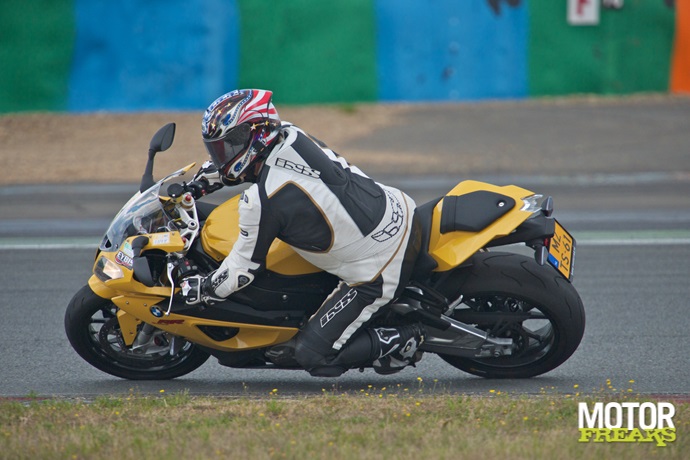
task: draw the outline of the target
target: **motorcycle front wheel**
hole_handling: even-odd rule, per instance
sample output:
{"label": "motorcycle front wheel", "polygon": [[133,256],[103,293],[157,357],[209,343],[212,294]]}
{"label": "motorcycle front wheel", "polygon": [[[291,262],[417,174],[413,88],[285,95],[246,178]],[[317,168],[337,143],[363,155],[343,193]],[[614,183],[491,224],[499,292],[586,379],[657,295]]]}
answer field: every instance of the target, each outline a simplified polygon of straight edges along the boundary
{"label": "motorcycle front wheel", "polygon": [[134,349],[124,343],[117,318],[117,306],[112,303],[110,299],[104,299],[94,293],[88,285],[76,293],[68,305],[64,320],[66,334],[74,350],[91,365],[106,373],[126,379],[135,380],[168,380],[187,374],[198,368],[207,361],[210,355],[193,344],[155,328],[149,340],[144,345]]}
{"label": "motorcycle front wheel", "polygon": [[439,355],[447,362],[455,367],[471,374],[488,378],[528,378],[551,371],[567,360],[579,346],[585,330],[585,313],[581,299],[573,286],[550,266],[542,266],[536,263],[533,258],[518,254],[497,252],[487,252],[474,255],[466,266],[458,270],[436,287],[449,298],[457,299],[462,295],[462,301],[449,316],[465,323],[472,324],[492,336],[512,339],[515,345],[512,355],[488,358],[469,358],[446,355]]}

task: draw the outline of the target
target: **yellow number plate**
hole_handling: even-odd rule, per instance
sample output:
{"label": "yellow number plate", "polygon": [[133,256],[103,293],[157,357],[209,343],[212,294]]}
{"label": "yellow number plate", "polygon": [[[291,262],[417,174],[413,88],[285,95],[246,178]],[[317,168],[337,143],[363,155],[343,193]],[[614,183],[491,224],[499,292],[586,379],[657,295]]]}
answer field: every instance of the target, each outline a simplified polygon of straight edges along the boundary
{"label": "yellow number plate", "polygon": [[569,232],[557,221],[555,221],[555,231],[553,236],[550,240],[548,250],[549,250],[548,263],[554,267],[568,280],[572,280],[573,276],[575,250],[576,244],[575,240]]}

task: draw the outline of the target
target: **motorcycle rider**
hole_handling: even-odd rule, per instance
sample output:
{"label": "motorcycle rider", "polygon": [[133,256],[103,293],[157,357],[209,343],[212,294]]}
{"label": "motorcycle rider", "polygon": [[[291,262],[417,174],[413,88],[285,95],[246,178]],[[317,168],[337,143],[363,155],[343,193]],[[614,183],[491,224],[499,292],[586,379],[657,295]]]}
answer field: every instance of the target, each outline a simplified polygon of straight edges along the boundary
{"label": "motorcycle rider", "polygon": [[[315,376],[339,376],[348,369],[372,364],[378,373],[392,373],[418,361],[422,354],[416,350],[424,339],[423,327],[417,324],[393,328],[369,328],[366,323],[400,293],[410,277],[420,244],[420,234],[414,214],[415,202],[399,190],[375,182],[319,141],[292,124],[281,121],[273,104],[271,91],[254,89],[234,90],[216,99],[203,114],[202,137],[210,157],[189,186],[197,197],[226,185],[253,183],[243,193],[239,202],[240,236],[219,268],[207,277],[190,277],[182,284],[188,305],[221,301],[234,292],[247,286],[265,266],[266,255],[273,240],[278,237],[309,262],[342,280],[294,339],[294,360]],[[275,359],[281,359],[281,346],[273,349]]]}

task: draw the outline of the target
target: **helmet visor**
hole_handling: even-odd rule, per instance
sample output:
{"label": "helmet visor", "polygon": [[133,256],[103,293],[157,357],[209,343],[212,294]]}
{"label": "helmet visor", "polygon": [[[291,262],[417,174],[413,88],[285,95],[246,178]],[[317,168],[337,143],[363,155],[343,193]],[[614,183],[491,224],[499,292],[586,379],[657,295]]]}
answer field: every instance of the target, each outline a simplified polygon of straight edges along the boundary
{"label": "helmet visor", "polygon": [[205,145],[211,159],[220,172],[221,171],[245,152],[251,144],[252,138],[251,126],[247,123],[243,123],[230,130],[226,136],[220,139],[210,140],[204,140]]}

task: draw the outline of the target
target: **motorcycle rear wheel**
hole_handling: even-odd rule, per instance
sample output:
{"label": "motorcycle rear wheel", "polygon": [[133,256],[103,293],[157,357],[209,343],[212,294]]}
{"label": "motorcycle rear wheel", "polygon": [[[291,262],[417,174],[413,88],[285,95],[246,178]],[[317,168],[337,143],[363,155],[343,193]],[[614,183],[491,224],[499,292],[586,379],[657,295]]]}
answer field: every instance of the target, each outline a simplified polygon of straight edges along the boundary
{"label": "motorcycle rear wheel", "polygon": [[477,253],[470,261],[471,266],[459,270],[437,288],[449,298],[456,299],[462,294],[464,300],[451,316],[463,322],[475,312],[502,315],[497,321],[485,320],[475,326],[497,337],[512,338],[518,347],[512,355],[493,358],[469,358],[446,355],[439,355],[447,362],[457,368],[471,374],[488,378],[528,378],[549,372],[565,362],[577,349],[583,336],[585,327],[585,313],[581,299],[574,287],[551,267],[538,265],[532,258],[517,254],[497,252]]}
{"label": "motorcycle rear wheel", "polygon": [[[168,380],[187,374],[198,368],[208,360],[209,354],[193,344],[185,340],[177,353],[171,356],[169,352],[171,348],[170,336],[157,329],[154,335],[155,343],[145,350],[135,351],[124,344],[117,320],[117,308],[112,302],[97,295],[86,285],[76,293],[68,305],[64,321],[66,334],[74,350],[87,362],[102,371],[121,378],[133,380]],[[174,340],[184,340],[179,337]]]}

